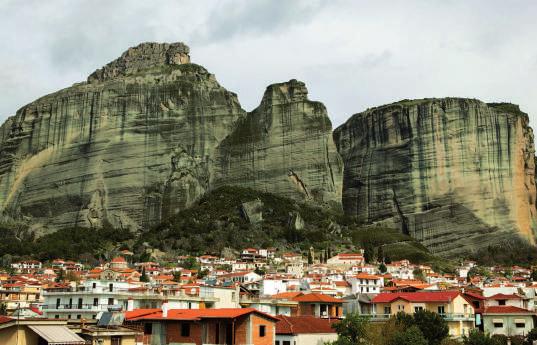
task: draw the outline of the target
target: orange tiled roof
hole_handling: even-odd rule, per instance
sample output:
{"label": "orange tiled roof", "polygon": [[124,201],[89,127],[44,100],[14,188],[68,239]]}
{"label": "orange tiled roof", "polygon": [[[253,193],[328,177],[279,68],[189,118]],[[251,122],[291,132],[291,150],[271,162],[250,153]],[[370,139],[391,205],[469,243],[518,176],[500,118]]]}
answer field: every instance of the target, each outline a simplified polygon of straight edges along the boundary
{"label": "orange tiled roof", "polygon": [[294,301],[301,302],[308,302],[313,303],[317,302],[334,303],[341,303],[343,302],[339,299],[334,298],[327,295],[322,294],[318,293],[309,293],[311,294],[306,294],[293,298]]}
{"label": "orange tiled roof", "polygon": [[335,329],[332,328],[332,323],[340,321],[336,319],[331,320],[318,318],[311,316],[303,316],[291,317],[282,315],[276,316],[279,320],[276,324],[276,334],[298,334],[321,333],[336,333]]}

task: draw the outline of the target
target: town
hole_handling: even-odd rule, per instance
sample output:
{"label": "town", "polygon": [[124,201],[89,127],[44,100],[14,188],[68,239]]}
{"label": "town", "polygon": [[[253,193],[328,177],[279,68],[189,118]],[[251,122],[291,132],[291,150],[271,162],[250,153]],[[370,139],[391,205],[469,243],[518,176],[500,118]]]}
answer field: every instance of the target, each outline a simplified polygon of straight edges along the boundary
{"label": "town", "polygon": [[533,269],[520,267],[482,267],[471,261],[461,261],[453,274],[436,273],[430,266],[404,260],[391,262],[366,262],[363,249],[348,253],[316,253],[312,247],[308,253],[280,252],[274,248],[247,248],[228,257],[209,255],[178,257],[173,261],[132,262],[133,253],[124,249],[110,260],[94,267],[59,258],[48,262],[29,260],[11,263],[0,275],[0,344],[19,344],[16,339],[34,339],[35,344],[163,345],[168,344],[230,344],[291,345],[326,344],[339,339],[336,324],[349,317],[358,315],[370,324],[382,325],[404,313],[411,315],[425,311],[436,313],[447,326],[449,339],[462,339],[476,330],[511,341],[533,336],[537,311],[537,285]]}

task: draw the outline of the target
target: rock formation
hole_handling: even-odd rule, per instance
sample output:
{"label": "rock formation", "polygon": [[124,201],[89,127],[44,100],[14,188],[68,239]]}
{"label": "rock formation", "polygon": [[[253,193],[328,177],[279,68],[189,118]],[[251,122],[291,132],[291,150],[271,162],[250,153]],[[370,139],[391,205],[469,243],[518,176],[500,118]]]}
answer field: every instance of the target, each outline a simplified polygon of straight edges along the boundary
{"label": "rock formation", "polygon": [[515,233],[533,243],[537,228],[535,202],[536,195],[533,133],[528,124],[528,116],[511,104],[488,104],[472,99],[447,98],[404,101],[368,110],[353,116],[334,132],[334,139],[344,162],[343,195],[343,206],[346,213],[357,216],[366,222],[377,222],[398,227],[404,232],[418,239],[435,253],[452,254],[471,250],[510,237]]}
{"label": "rock formation", "polygon": [[[268,182],[272,184],[270,191],[287,195],[292,194],[300,200],[308,200],[310,195],[329,193],[323,199],[337,200],[340,187],[337,168],[338,159],[332,139],[330,123],[323,105],[305,100],[305,87],[296,81],[291,84],[301,86],[275,86],[274,95],[265,101],[261,111],[248,114],[242,109],[235,94],[224,89],[206,69],[190,62],[188,47],[181,43],[168,44],[144,43],[126,51],[117,59],[91,74],[86,81],[43,97],[23,107],[0,127],[0,211],[5,217],[26,218],[46,230],[75,226],[99,226],[106,225],[135,229],[146,228],[192,204],[203,194],[217,185],[238,183],[266,190]],[[270,131],[275,137],[261,136],[265,146],[253,146],[251,137],[241,138],[245,123],[253,125],[251,133],[257,134],[257,120],[267,121],[261,129]],[[258,176],[245,175],[237,169],[227,166],[225,162],[242,161],[243,157],[234,155],[233,149],[251,153],[249,169],[258,172]],[[271,109],[286,111],[268,118]],[[306,145],[312,145],[312,153],[306,152]],[[277,95],[279,103],[269,104]],[[315,158],[316,153],[322,153],[322,159]],[[276,164],[283,164],[278,170]]]}
{"label": "rock formation", "polygon": [[235,184],[268,192],[278,191],[278,194],[288,197],[325,202],[341,202],[341,178],[342,164],[332,138],[332,127],[324,105],[307,99],[307,90],[304,83],[294,80],[288,82],[270,85],[265,92],[260,106],[240,119],[233,131],[221,144],[218,151],[218,166],[216,184]]}

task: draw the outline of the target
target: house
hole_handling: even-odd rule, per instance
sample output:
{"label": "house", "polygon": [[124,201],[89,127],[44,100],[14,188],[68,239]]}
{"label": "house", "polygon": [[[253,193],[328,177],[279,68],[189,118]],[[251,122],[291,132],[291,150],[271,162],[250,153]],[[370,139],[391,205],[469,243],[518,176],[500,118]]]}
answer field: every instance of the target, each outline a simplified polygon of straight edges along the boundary
{"label": "house", "polygon": [[343,301],[339,299],[323,294],[314,293],[302,294],[293,298],[292,300],[298,302],[298,316],[313,316],[319,318],[339,318],[343,317]]}
{"label": "house", "polygon": [[108,266],[112,269],[120,270],[128,268],[128,264],[126,260],[121,256],[120,256],[113,258]]}
{"label": "house", "polygon": [[125,282],[90,280],[73,287],[63,287],[46,289],[43,295],[45,300],[42,306],[42,311],[46,317],[61,319],[96,319],[98,314],[110,310],[130,310],[138,308],[159,308],[165,303],[174,308],[189,308],[196,309],[209,306],[218,299],[210,296],[199,297],[199,288],[194,296],[186,293],[190,289],[178,289],[178,291],[171,290],[153,289]]}
{"label": "house", "polygon": [[485,303],[485,307],[498,306],[512,306],[527,309],[527,303],[525,302],[525,298],[519,295],[515,294],[507,294],[499,293],[486,298]]}
{"label": "house", "polygon": [[342,266],[346,266],[350,267],[355,266],[360,266],[366,263],[362,252],[359,253],[344,253],[338,254],[328,259],[327,259],[326,263],[329,265]]}
{"label": "house", "polygon": [[25,260],[27,261],[22,261],[14,263],[11,264],[11,267],[19,273],[31,273],[41,269],[42,267],[42,263],[38,261],[34,260]]}
{"label": "house", "polygon": [[86,344],[85,340],[80,337],[67,327],[67,321],[63,320],[37,319],[21,319],[19,320],[12,318],[0,316],[0,344],[5,345],[27,345],[58,344],[81,345]]}
{"label": "house", "polygon": [[310,316],[297,316],[293,317],[280,315],[276,324],[276,338],[275,345],[320,345],[337,340],[337,332],[332,328],[332,324],[338,320],[321,319]]}
{"label": "house", "polygon": [[361,273],[347,280],[351,285],[351,290],[353,294],[362,293],[380,293],[382,288],[384,287],[384,281],[382,276],[373,275],[366,273]]}
{"label": "house", "polygon": [[535,313],[526,309],[508,305],[503,305],[499,306],[494,306],[486,307],[482,314],[484,331],[493,335],[498,334],[509,336],[522,335],[527,335],[529,331],[533,329],[535,322],[534,322],[536,315]]}
{"label": "house", "polygon": [[138,325],[144,332],[144,344],[165,345],[174,343],[203,344],[222,344],[235,345],[242,344],[273,345],[275,340],[275,324],[279,319],[251,308],[211,309],[173,309],[169,310],[165,309],[159,310],[145,310],[141,309],[125,313],[125,318],[127,322],[134,326]]}
{"label": "house", "polygon": [[382,293],[374,297],[372,301],[373,305],[373,311],[376,318],[381,317],[388,318],[400,312],[411,314],[421,310],[426,310],[438,313],[446,320],[449,328],[449,333],[451,336],[458,337],[469,334],[469,330],[473,329],[475,325],[475,310],[471,302],[464,297],[459,291],[437,291],[433,292],[408,292]]}

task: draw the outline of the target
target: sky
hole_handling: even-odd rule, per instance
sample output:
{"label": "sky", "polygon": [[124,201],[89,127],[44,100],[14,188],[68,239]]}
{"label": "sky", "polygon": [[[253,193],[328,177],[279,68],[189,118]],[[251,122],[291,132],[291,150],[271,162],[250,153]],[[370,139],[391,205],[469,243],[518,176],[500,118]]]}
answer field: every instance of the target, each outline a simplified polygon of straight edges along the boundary
{"label": "sky", "polygon": [[516,103],[530,115],[530,122],[535,128],[537,120],[537,0],[403,0],[399,1],[287,0],[198,0],[194,1],[78,0],[0,0],[0,123],[24,105],[44,95],[86,79],[91,72],[119,56],[127,48],[146,41],[183,42],[191,47],[191,61],[206,67],[226,89],[236,92],[244,109],[251,110],[258,105],[267,85],[298,78],[307,84],[310,99],[324,102],[335,127],[353,115],[368,108],[404,99],[451,96],[477,98],[487,102],[502,101]]}

